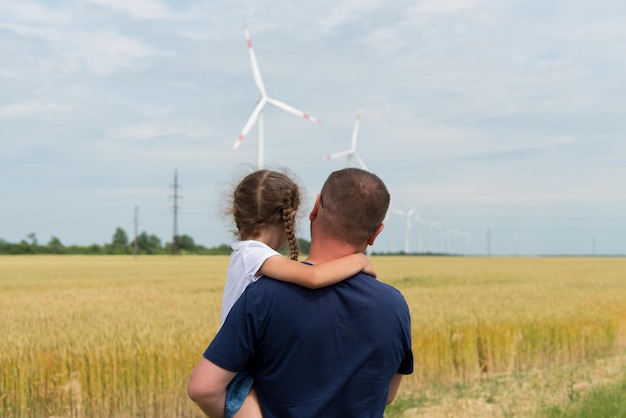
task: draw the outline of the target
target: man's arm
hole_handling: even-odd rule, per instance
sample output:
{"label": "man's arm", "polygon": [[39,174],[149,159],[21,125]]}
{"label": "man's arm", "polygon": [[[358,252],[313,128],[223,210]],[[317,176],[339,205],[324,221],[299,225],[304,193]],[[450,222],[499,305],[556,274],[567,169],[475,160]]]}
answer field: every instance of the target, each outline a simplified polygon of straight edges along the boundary
{"label": "man's arm", "polygon": [[192,372],[188,386],[187,392],[189,397],[194,401],[207,416],[211,418],[223,418],[225,406],[226,388],[230,381],[235,377],[236,373],[225,370],[203,357],[196,365]]}
{"label": "man's arm", "polygon": [[389,388],[387,400],[387,404],[390,404],[394,400],[399,388],[403,375],[401,374],[396,373],[392,379],[390,383]]}

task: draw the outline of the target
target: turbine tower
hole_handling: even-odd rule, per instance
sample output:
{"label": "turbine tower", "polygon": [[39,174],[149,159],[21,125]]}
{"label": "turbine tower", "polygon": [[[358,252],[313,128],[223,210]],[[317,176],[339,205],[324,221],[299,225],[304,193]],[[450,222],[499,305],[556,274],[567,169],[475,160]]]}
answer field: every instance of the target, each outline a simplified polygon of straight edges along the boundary
{"label": "turbine tower", "polygon": [[405,218],[405,237],[404,250],[405,254],[409,254],[409,238],[411,227],[411,218],[414,212],[415,212],[415,208],[411,208],[410,210],[406,212],[396,209],[393,210],[394,213],[401,216]]}
{"label": "turbine tower", "polygon": [[388,238],[388,247],[387,251],[389,255],[392,253],[393,243],[393,226],[392,228],[393,222],[393,207],[390,205],[387,213],[385,217],[386,230],[387,230],[389,235]]}
{"label": "turbine tower", "polygon": [[328,160],[342,157],[347,155],[347,167],[351,167],[352,161],[353,158],[357,160],[361,169],[368,170],[364,162],[357,153],[356,149],[358,137],[358,133],[361,116],[361,108],[359,107],[356,118],[353,130],[351,142],[351,149],[332,154],[322,157],[323,160]]}
{"label": "turbine tower", "polygon": [[244,32],[246,37],[252,68],[255,83],[261,95],[257,104],[236,141],[231,151],[236,151],[245,137],[253,126],[257,123],[257,132],[258,136],[257,149],[257,164],[259,169],[263,169],[265,164],[264,151],[263,114],[262,114],[264,107],[268,104],[295,115],[309,120],[313,122],[319,122],[318,119],[291,106],[278,100],[268,97],[265,88],[261,75],[257,60],[253,49],[251,40],[247,25],[244,24]]}
{"label": "turbine tower", "polygon": [[423,232],[423,227],[421,231],[420,232],[420,228],[419,224],[423,224],[424,220],[421,218],[417,212],[414,212],[414,217],[418,224],[416,228],[417,235],[416,238],[416,247],[417,245],[416,252],[421,254],[422,250]]}

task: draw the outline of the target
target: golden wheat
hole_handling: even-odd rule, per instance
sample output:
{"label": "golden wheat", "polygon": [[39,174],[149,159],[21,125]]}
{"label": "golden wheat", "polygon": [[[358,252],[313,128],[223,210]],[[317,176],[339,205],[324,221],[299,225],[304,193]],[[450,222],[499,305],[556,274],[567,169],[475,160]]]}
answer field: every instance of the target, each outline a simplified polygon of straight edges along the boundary
{"label": "golden wheat", "polygon": [[[227,257],[145,257],[19,256],[0,258],[0,410],[0,416],[21,417],[63,416],[68,417],[201,417],[201,413],[185,395],[189,373],[217,329]],[[379,278],[402,290],[411,308],[416,373],[404,380],[400,396],[407,395],[427,385],[465,382],[481,376],[602,357],[624,347],[626,328],[626,260],[615,258],[471,258],[373,257]]]}

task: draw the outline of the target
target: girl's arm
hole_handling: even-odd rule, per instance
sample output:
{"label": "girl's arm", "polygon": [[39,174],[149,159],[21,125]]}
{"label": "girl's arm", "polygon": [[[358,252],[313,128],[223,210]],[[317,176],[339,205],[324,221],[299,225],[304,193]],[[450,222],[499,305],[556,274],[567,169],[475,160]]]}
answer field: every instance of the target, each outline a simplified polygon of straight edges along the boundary
{"label": "girl's arm", "polygon": [[368,257],[361,253],[355,253],[341,258],[314,265],[309,265],[277,255],[271,257],[266,260],[258,271],[259,274],[266,275],[275,279],[296,284],[313,289],[327,286],[341,281],[361,271],[372,276],[376,277],[374,270]]}

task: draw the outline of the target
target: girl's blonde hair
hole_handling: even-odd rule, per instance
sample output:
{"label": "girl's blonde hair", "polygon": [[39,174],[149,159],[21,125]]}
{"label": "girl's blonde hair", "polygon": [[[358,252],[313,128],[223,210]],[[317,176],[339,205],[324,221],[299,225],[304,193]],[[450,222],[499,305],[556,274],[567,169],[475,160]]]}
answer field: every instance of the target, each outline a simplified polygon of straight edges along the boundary
{"label": "girl's blonde hair", "polygon": [[258,237],[260,228],[265,225],[283,224],[285,230],[290,249],[290,257],[293,261],[298,259],[298,247],[295,235],[295,215],[301,201],[300,189],[296,183],[283,173],[262,169],[249,174],[235,187],[232,197],[232,205],[230,211],[237,228],[236,235],[239,240],[253,239]]}

